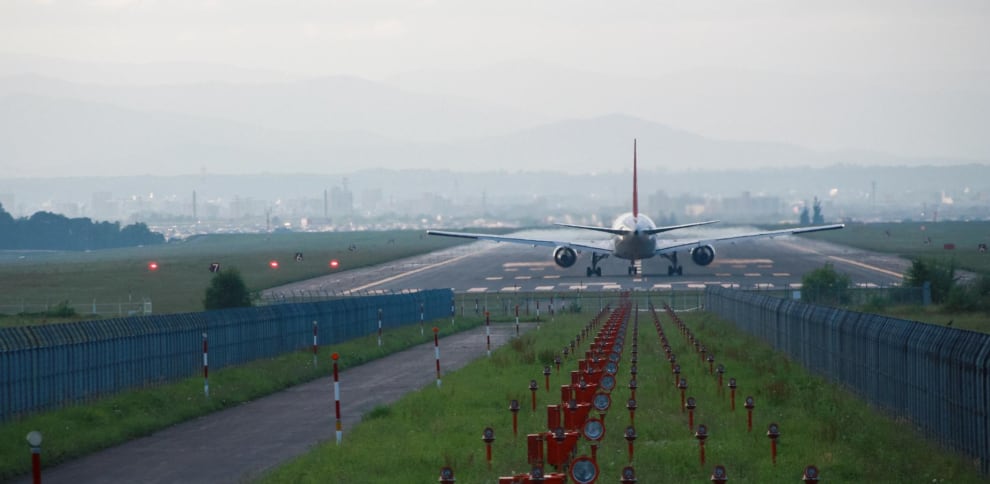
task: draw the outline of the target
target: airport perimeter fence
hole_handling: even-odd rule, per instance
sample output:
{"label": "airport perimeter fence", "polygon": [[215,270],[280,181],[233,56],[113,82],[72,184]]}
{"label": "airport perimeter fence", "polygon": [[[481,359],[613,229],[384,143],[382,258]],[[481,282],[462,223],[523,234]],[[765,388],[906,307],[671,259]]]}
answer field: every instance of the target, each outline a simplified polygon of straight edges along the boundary
{"label": "airport perimeter fence", "polygon": [[710,287],[706,292],[706,309],[733,323],[738,327],[783,351],[810,370],[849,388],[872,404],[909,421],[928,437],[943,445],[978,459],[982,473],[990,474],[990,337],[986,334],[865,313],[803,303],[764,294]]}
{"label": "airport perimeter fence", "polygon": [[392,295],[346,298],[331,301],[233,309],[0,329],[0,423],[21,414],[57,407],[115,393],[125,389],[159,384],[192,376],[203,369],[203,334],[207,334],[210,368],[217,369],[310,347],[313,342],[313,321],[318,322],[318,343],[328,345],[377,332],[380,309],[383,327],[388,328],[449,316],[453,292],[445,289]]}

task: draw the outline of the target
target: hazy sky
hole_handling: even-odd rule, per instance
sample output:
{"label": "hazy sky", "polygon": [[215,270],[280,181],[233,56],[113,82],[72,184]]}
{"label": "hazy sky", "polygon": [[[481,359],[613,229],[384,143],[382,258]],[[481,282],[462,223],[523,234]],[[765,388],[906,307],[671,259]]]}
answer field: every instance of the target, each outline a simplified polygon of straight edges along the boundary
{"label": "hazy sky", "polygon": [[198,61],[277,70],[299,75],[349,74],[374,79],[421,69],[467,69],[510,60],[531,59],[592,71],[652,76],[691,68],[734,68],[889,75],[901,71],[964,71],[985,69],[990,47],[990,1],[858,0],[798,1],[789,0],[715,1],[652,0],[611,2],[572,0],[500,0],[496,1],[432,0],[1,0],[0,5],[0,51],[77,60],[119,62]]}

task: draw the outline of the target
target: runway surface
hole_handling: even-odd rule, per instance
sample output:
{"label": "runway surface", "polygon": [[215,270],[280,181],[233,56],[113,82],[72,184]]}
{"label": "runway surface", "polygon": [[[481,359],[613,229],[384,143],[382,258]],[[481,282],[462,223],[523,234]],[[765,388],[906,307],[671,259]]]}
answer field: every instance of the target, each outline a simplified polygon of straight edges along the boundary
{"label": "runway surface", "polygon": [[265,293],[287,295],[313,293],[357,294],[435,288],[451,288],[457,293],[550,292],[618,290],[690,290],[712,285],[744,289],[799,289],[804,273],[831,263],[838,271],[849,275],[854,286],[863,287],[884,287],[901,284],[904,271],[911,265],[909,261],[895,257],[793,236],[768,240],[751,240],[716,246],[716,258],[711,265],[703,267],[694,265],[686,251],[678,255],[684,271],[682,276],[667,276],[668,260],[657,257],[643,261],[639,276],[627,276],[628,261],[612,258],[601,262],[603,277],[586,277],[590,256],[584,253],[571,268],[560,268],[553,263],[552,250],[542,247],[480,241],[444,251],[383,265],[372,269],[350,271],[270,289]]}

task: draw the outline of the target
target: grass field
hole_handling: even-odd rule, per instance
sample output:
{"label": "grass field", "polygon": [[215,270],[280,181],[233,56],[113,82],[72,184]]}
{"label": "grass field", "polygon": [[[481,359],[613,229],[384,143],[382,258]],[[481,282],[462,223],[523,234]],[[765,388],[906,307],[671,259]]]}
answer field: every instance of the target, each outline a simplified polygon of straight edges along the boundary
{"label": "grass field", "polygon": [[[805,465],[818,465],[824,482],[984,482],[971,461],[942,450],[919,437],[907,422],[895,422],[872,409],[842,389],[810,375],[772,349],[702,312],[685,317],[687,322],[739,383],[735,413],[731,409],[727,390],[718,394],[716,380],[664,315],[661,320],[689,381],[688,393],[699,401],[694,422],[709,427],[705,467],[699,464],[699,445],[680,408],[679,395],[650,317],[640,315],[638,346],[638,381],[633,464],[640,482],[708,482],[714,464],[725,465],[730,482],[747,483],[799,482]],[[546,405],[559,403],[559,385],[569,383],[568,371],[578,367],[573,359],[566,362],[561,373],[552,375],[550,393],[543,389],[542,367],[590,320],[589,312],[577,317],[567,316],[521,338],[453,374],[445,375],[443,388],[425,388],[388,407],[380,407],[366,415],[363,422],[346,435],[341,446],[330,442],[265,477],[265,483],[311,482],[362,483],[435,482],[442,466],[452,466],[458,482],[495,483],[499,477],[528,472],[525,434],[546,431]],[[617,482],[622,468],[630,463],[622,431],[631,421],[624,404],[631,394],[628,385],[633,332],[631,323],[610,410],[605,419],[606,435],[598,451],[600,482]],[[782,433],[777,464],[773,466],[765,427],[772,422],[779,423]],[[496,431],[491,469],[487,464],[481,433],[489,425]],[[756,400],[753,431],[748,433],[742,402],[747,394]],[[509,400],[520,400],[519,436],[512,436]],[[529,379],[539,381],[537,412],[530,411]],[[590,454],[588,443],[578,444],[578,454]]]}
{"label": "grass field", "polygon": [[[990,252],[978,252],[979,243],[990,245],[990,222],[949,222],[927,223],[899,223],[847,224],[845,229],[803,235],[806,237],[879,252],[898,255],[909,259],[924,258],[933,258],[957,261],[957,267],[978,273],[990,274]],[[947,250],[947,245],[955,247]]]}
{"label": "grass field", "polygon": [[[40,304],[67,301],[82,315],[89,315],[92,300],[109,303],[150,298],[155,314],[201,311],[204,293],[213,275],[209,270],[211,262],[220,262],[223,268],[237,267],[249,288],[254,291],[330,273],[329,261],[336,258],[340,263],[339,271],[372,265],[453,246],[465,242],[458,239],[425,236],[421,231],[252,234],[202,236],[163,245],[85,252],[0,251],[0,305],[16,306],[22,303]],[[23,324],[23,318],[0,317],[0,325]],[[269,267],[270,260],[278,260],[281,264],[276,271]],[[29,322],[47,322],[52,318],[29,318]],[[150,261],[158,262],[158,269],[152,272],[148,267]],[[296,252],[303,253],[303,262],[293,261]]]}

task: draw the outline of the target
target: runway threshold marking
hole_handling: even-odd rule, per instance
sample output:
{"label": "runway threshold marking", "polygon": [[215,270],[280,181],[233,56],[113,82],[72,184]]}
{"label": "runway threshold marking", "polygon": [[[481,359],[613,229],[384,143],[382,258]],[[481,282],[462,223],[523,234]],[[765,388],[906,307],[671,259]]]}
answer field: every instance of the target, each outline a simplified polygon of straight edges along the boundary
{"label": "runway threshold marking", "polygon": [[485,292],[487,291],[487,287],[478,287],[474,288],[471,288],[466,291],[469,293],[478,293]]}
{"label": "runway threshold marking", "polygon": [[553,290],[555,286],[551,286],[536,286],[535,289],[537,291],[551,291]]}
{"label": "runway threshold marking", "polygon": [[486,279],[484,280],[492,281],[496,281],[501,280],[504,278],[501,276],[489,276],[484,278]]}

